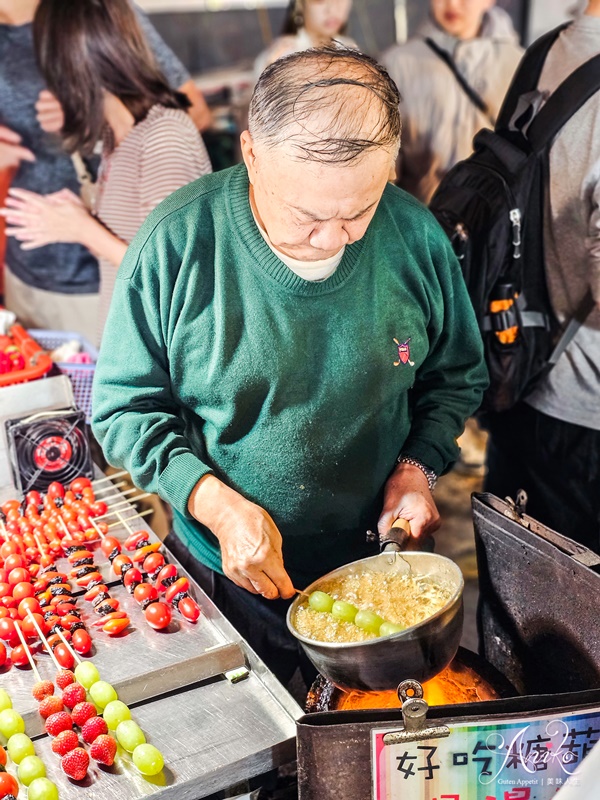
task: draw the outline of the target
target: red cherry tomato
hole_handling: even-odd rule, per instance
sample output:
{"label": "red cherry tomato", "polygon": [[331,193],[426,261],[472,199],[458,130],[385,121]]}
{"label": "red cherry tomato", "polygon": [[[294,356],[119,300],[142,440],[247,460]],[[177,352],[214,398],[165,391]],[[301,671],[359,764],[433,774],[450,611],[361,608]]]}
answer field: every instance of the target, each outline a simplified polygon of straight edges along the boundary
{"label": "red cherry tomato", "polygon": [[30,663],[25,648],[20,644],[12,648],[10,657],[12,662],[15,666],[26,666]]}
{"label": "red cherry tomato", "polygon": [[17,584],[13,587],[12,594],[13,598],[20,601],[27,597],[34,597],[35,591],[33,585],[29,582],[22,582]]}
{"label": "red cherry tomato", "polygon": [[0,556],[5,560],[9,555],[19,553],[18,547],[15,542],[11,541],[5,541],[0,547]]}
{"label": "red cherry tomato", "polygon": [[116,538],[107,536],[103,539],[100,547],[104,555],[107,557],[116,549],[119,554],[121,551],[121,544]]}
{"label": "red cherry tomato", "polygon": [[91,651],[92,645],[92,640],[88,632],[83,629],[75,630],[72,635],[71,644],[76,652],[81,655],[86,655]]}
{"label": "red cherry tomato", "polygon": [[112,619],[104,622],[102,629],[111,636],[120,634],[129,626],[130,620],[126,617],[119,619]]}
{"label": "red cherry tomato", "polygon": [[60,642],[53,650],[55,656],[59,664],[65,669],[70,669],[74,666],[75,662],[73,655],[64,643]]}
{"label": "red cherry tomato", "polygon": [[15,627],[15,622],[9,618],[2,618],[0,621],[0,638],[10,646],[15,646],[20,642],[19,637]]}
{"label": "red cherry tomato", "polygon": [[0,605],[0,619],[10,616],[9,611],[10,610],[5,607]]}
{"label": "red cherry tomato", "polygon": [[5,568],[0,568],[0,583],[7,583],[8,581],[8,572]]}
{"label": "red cherry tomato", "polygon": [[86,489],[91,489],[92,485],[91,480],[86,477],[82,476],[73,480],[69,486],[70,490],[76,494],[81,494]]}
{"label": "red cherry tomato", "polygon": [[195,623],[199,618],[201,611],[195,600],[188,595],[180,600],[177,606],[178,610],[187,621]]}
{"label": "red cherry tomato", "polygon": [[10,795],[17,797],[19,790],[19,786],[17,780],[13,776],[13,775],[7,772],[0,772],[0,797],[4,797]]}
{"label": "red cherry tomato", "polygon": [[154,601],[158,599],[158,592],[155,587],[148,583],[142,583],[134,588],[134,599],[141,605],[149,601]]}
{"label": "red cherry tomato", "polygon": [[89,487],[83,489],[81,493],[84,501],[89,504],[90,504],[96,501],[95,494],[93,488]]}
{"label": "red cherry tomato", "polygon": [[8,582],[0,583],[0,598],[8,597],[12,596],[12,586]]}
{"label": "red cherry tomato", "polygon": [[19,583],[24,582],[29,580],[30,574],[27,569],[20,567],[10,570],[8,578],[8,582],[13,586]]}
{"label": "red cherry tomato", "polygon": [[14,498],[4,502],[1,507],[2,511],[6,515],[13,509],[19,509],[20,503],[18,500]]}
{"label": "red cherry tomato", "polygon": [[155,552],[146,557],[143,562],[143,571],[152,576],[156,575],[164,566],[165,562],[164,556],[161,553]]}
{"label": "red cherry tomato", "polygon": [[[38,637],[39,634],[35,625],[28,615],[22,622],[21,625],[23,633],[26,638],[34,639]],[[48,624],[42,615],[38,613],[33,613],[33,617],[44,634],[46,634],[48,628]]]}
{"label": "red cherry tomato", "polygon": [[120,554],[115,557],[112,563],[113,570],[116,575],[120,576],[122,572],[124,566],[129,565],[127,566],[132,566],[132,559],[128,556],[124,554]]}
{"label": "red cherry tomato", "polygon": [[181,577],[173,583],[168,587],[165,593],[165,600],[167,603],[171,603],[177,595],[184,592],[188,592],[189,588],[189,580],[185,577]]}
{"label": "red cherry tomato", "polygon": [[[4,643],[0,641],[0,667],[4,666],[7,656],[7,652]],[[2,754],[0,752],[0,765],[4,765],[6,762],[5,758],[3,763],[1,758]],[[4,752],[5,754],[4,748],[0,748]]]}
{"label": "red cherry tomato", "polygon": [[18,612],[21,619],[25,619],[28,615],[28,611],[35,614],[43,613],[39,601],[34,597],[26,597],[19,603],[18,608]]}
{"label": "red cherry tomato", "polygon": [[140,570],[136,568],[131,568],[124,574],[123,579],[123,584],[131,593],[134,586],[143,582],[143,576]]}
{"label": "red cherry tomato", "polygon": [[51,483],[48,487],[47,492],[47,497],[53,500],[57,498],[64,498],[65,493],[65,489],[63,485],[56,481]]}
{"label": "red cherry tomato", "polygon": [[64,507],[61,512],[61,517],[65,523],[75,521],[77,516],[76,512],[72,508]]}
{"label": "red cherry tomato", "polygon": [[38,491],[32,490],[27,493],[25,498],[27,505],[38,506],[42,504],[42,496]]}
{"label": "red cherry tomato", "polygon": [[88,513],[90,517],[99,517],[104,515],[108,512],[108,507],[106,503],[102,501],[96,501],[90,504],[88,509]]}
{"label": "red cherry tomato", "polygon": [[66,490],[65,493],[63,500],[65,505],[69,506],[73,506],[72,505],[76,500],[74,492],[70,490]]}
{"label": "red cherry tomato", "polygon": [[161,602],[153,602],[145,609],[144,614],[149,625],[155,629],[163,629],[170,624],[172,617],[171,607]]}

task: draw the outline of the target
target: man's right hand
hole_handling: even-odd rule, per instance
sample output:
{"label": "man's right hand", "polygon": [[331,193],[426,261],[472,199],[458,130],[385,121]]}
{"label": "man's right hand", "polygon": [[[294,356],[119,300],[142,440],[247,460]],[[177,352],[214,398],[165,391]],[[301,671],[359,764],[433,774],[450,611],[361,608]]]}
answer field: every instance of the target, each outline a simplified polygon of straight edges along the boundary
{"label": "man's right hand", "polygon": [[188,509],[194,518],[206,526],[215,534],[221,546],[223,569],[226,576],[238,585],[255,594],[260,594],[268,599],[289,598],[296,593],[283,564],[281,535],[270,515],[259,506],[247,500],[238,493],[228,487],[213,475],[206,475],[198,483],[190,495]]}
{"label": "man's right hand", "polygon": [[16,168],[19,166],[21,161],[35,162],[35,155],[25,147],[20,146],[21,141],[21,137],[16,133],[4,126],[0,125],[0,170]]}

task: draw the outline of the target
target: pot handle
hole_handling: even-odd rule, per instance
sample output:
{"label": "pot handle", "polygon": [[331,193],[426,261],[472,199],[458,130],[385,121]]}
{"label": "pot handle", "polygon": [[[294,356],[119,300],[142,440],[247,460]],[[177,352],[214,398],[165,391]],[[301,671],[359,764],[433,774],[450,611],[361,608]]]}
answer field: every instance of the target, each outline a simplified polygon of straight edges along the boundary
{"label": "pot handle", "polygon": [[409,520],[398,518],[393,523],[391,527],[387,532],[379,537],[380,547],[381,551],[394,552],[400,552],[404,550],[410,539],[411,535],[411,528]]}

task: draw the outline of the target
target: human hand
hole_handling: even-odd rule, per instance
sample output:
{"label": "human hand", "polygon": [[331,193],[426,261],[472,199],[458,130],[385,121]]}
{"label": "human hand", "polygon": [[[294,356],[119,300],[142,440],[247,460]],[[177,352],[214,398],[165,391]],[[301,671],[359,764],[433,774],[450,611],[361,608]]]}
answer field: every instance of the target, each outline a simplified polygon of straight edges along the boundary
{"label": "human hand", "polygon": [[52,93],[47,90],[42,90],[35,105],[37,119],[42,129],[48,133],[59,133],[62,129],[64,125],[64,113],[62,107],[57,99]]}
{"label": "human hand", "polygon": [[237,492],[231,489],[212,475],[207,475],[197,484],[190,497],[188,508],[191,514],[213,532],[219,541],[221,547],[223,571],[230,580],[254,594],[259,594],[268,599],[289,598],[296,593],[283,564],[281,535],[270,515],[259,506],[247,500]]}
{"label": "human hand", "polygon": [[411,464],[399,463],[385,485],[383,509],[378,524],[378,529],[380,534],[386,533],[397,518],[403,518],[410,522],[412,538],[420,539],[434,532],[440,525],[440,516],[430,491],[427,479],[421,469]]}
{"label": "human hand", "polygon": [[84,232],[93,219],[79,198],[67,189],[47,196],[40,195],[21,189],[11,188],[5,202],[6,207],[0,210],[0,215],[4,216],[7,224],[6,234],[22,242],[22,250],[31,250],[53,243],[62,242],[75,243],[84,241]]}
{"label": "human hand", "polygon": [[0,170],[9,168],[10,169],[18,167],[21,161],[35,162],[35,155],[27,148],[20,146],[21,141],[21,137],[16,133],[4,126],[0,125]]}

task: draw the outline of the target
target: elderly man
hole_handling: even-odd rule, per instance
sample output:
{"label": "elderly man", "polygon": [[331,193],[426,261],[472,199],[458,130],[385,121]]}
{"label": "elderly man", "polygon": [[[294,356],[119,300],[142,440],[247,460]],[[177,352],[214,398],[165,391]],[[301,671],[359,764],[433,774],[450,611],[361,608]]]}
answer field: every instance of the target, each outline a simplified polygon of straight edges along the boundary
{"label": "elderly man", "polygon": [[[492,127],[522,53],[512,22],[505,10],[494,8],[495,0],[430,0],[430,19],[407,44],[394,46],[384,54],[383,61],[402,94],[403,145],[398,162],[398,184],[427,204],[440,181],[452,166],[471,154],[473,136],[483,127]],[[452,70],[457,72],[482,103],[481,108],[461,84]]]}
{"label": "elderly man", "polygon": [[244,164],[202,179],[171,196],[150,217],[129,250],[121,268],[97,368],[94,398],[94,429],[111,464],[126,466],[139,486],[159,493],[174,508],[174,531],[167,543],[284,683],[293,675],[299,652],[285,628],[286,598],[332,568],[373,553],[364,532],[377,524],[385,531],[398,516],[410,520],[415,538],[435,529],[439,518],[431,493],[435,478],[457,458],[456,439],[467,417],[478,405],[487,381],[479,335],[458,266],[446,239],[427,210],[387,182],[398,151],[400,132],[397,89],[386,73],[368,57],[353,51],[332,48],[295,54],[274,63],[261,75],[250,107],[249,130],[241,134]]}

